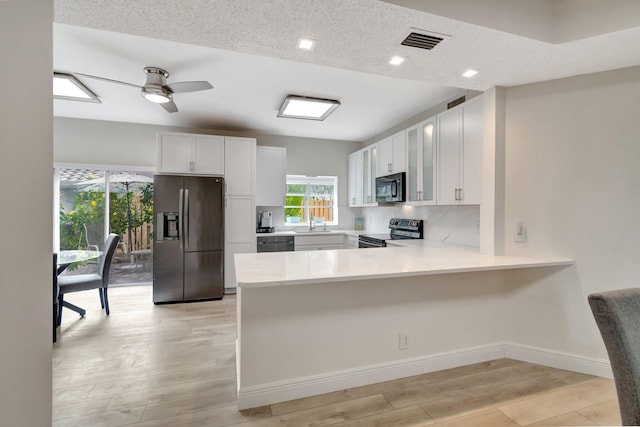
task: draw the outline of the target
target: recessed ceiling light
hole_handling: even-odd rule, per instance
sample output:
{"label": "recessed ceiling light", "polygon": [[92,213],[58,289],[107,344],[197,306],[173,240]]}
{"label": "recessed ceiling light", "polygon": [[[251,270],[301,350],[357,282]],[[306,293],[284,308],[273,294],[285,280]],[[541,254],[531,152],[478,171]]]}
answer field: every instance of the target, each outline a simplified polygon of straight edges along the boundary
{"label": "recessed ceiling light", "polygon": [[96,95],[72,75],[68,74],[54,72],[53,81],[53,94],[54,98],[70,100],[74,100],[99,103],[101,102]]}
{"label": "recessed ceiling light", "polygon": [[474,77],[477,73],[478,75],[478,71],[473,69],[469,69],[463,73],[462,76],[467,78]]}
{"label": "recessed ceiling light", "polygon": [[288,95],[285,99],[277,115],[279,117],[318,120],[325,120],[340,104],[340,102],[336,100],[316,98],[293,95]]}
{"label": "recessed ceiling light", "polygon": [[390,59],[389,64],[394,65],[398,65],[402,64],[405,60],[405,58],[400,56],[394,56]]}
{"label": "recessed ceiling light", "polygon": [[314,49],[315,45],[315,40],[307,39],[302,38],[298,40],[298,44],[297,47],[302,50],[311,51]]}

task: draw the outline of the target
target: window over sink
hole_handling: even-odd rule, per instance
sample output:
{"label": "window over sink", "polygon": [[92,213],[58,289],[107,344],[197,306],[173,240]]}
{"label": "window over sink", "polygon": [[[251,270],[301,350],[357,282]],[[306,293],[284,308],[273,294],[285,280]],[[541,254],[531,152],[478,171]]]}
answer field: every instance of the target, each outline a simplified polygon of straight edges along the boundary
{"label": "window over sink", "polygon": [[298,226],[308,224],[311,217],[317,224],[338,225],[337,210],[337,202],[338,198],[337,191],[338,185],[336,176],[321,176],[287,175],[286,180],[287,187],[286,192],[286,204],[284,209],[285,215],[285,226]]}

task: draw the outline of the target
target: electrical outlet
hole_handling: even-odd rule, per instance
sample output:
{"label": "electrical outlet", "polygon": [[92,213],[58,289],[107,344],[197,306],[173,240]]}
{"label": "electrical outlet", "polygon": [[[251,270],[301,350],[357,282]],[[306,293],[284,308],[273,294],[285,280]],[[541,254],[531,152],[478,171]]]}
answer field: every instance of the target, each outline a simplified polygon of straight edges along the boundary
{"label": "electrical outlet", "polygon": [[400,350],[404,350],[408,349],[408,335],[405,333],[399,333],[399,348]]}
{"label": "electrical outlet", "polygon": [[516,228],[514,232],[513,238],[515,242],[526,242],[527,240],[527,230],[524,226],[522,222],[518,222],[516,226]]}

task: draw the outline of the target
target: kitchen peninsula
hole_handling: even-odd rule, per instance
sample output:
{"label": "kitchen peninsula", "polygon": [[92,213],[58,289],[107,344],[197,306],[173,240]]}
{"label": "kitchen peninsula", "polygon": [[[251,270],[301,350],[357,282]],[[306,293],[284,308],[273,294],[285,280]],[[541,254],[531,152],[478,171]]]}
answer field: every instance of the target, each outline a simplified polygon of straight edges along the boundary
{"label": "kitchen peninsula", "polygon": [[388,248],[246,254],[235,255],[235,263],[238,292],[238,331],[237,350],[238,408],[242,409],[488,360],[505,356],[505,329],[508,324],[508,295],[527,285],[526,280],[514,279],[510,272],[525,269],[536,270],[536,274],[553,275],[573,264],[572,260],[554,257],[492,256],[458,248],[388,247]]}

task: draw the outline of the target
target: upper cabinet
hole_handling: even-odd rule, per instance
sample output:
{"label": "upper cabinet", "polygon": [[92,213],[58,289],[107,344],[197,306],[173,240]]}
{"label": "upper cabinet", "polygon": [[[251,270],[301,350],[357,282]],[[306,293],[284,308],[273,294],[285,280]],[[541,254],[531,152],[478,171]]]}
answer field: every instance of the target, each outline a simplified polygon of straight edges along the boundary
{"label": "upper cabinet", "polygon": [[258,146],[256,153],[256,183],[257,187],[256,196],[256,206],[285,206],[286,186],[286,148],[278,147],[274,147]]}
{"label": "upper cabinet", "polygon": [[225,149],[225,156],[224,158],[226,191],[227,195],[246,196],[254,196],[256,189],[256,139],[252,138],[230,137],[224,137]]}
{"label": "upper cabinet", "polygon": [[174,173],[208,175],[225,175],[225,138],[222,136],[181,133],[161,132],[158,136],[158,152],[157,173]]}
{"label": "upper cabinet", "polygon": [[378,143],[378,163],[377,176],[383,176],[407,171],[406,170],[406,132],[403,130],[383,140]]}
{"label": "upper cabinet", "polygon": [[349,155],[349,207],[375,206],[375,178],[395,173],[406,172],[407,205],[476,205],[482,202],[482,159],[484,124],[482,96],[479,96],[398,133]]}
{"label": "upper cabinet", "polygon": [[437,120],[438,139],[437,184],[437,203],[441,205],[452,205],[463,204],[467,205],[480,204],[482,199],[482,156],[483,134],[483,107],[482,98],[478,97],[438,115]]}
{"label": "upper cabinet", "polygon": [[406,177],[407,199],[407,203],[413,205],[431,205],[436,204],[436,145],[435,141],[436,135],[436,119],[432,118],[407,129],[406,133],[407,137],[407,173]]}
{"label": "upper cabinet", "polygon": [[362,154],[360,150],[356,152],[352,153],[348,156],[348,207],[358,207],[362,206],[363,200],[363,195],[362,191],[363,187],[363,173]]}
{"label": "upper cabinet", "polygon": [[377,157],[378,147],[375,143],[359,151],[362,157],[362,202],[363,206],[377,206],[375,190],[375,180],[377,175],[378,161],[378,155]]}
{"label": "upper cabinet", "polygon": [[378,146],[374,144],[349,155],[348,160],[348,201],[350,207],[377,206],[375,195],[375,181],[378,164]]}

